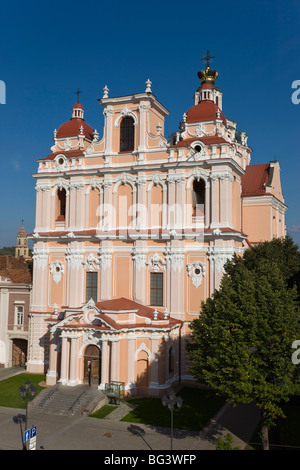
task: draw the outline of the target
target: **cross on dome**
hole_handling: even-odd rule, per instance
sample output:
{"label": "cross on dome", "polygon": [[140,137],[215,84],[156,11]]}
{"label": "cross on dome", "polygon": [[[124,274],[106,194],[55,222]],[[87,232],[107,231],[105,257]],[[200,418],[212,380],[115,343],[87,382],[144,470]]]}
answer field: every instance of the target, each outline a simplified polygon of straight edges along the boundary
{"label": "cross on dome", "polygon": [[82,94],[82,92],[78,87],[78,89],[74,94],[78,95],[77,96],[77,103],[79,103],[79,96],[81,92]]}
{"label": "cross on dome", "polygon": [[211,56],[209,52],[209,50],[207,50],[207,52],[206,56],[201,59],[203,62],[204,64],[206,61],[206,67],[209,68],[209,64],[212,60],[214,57],[215,56]]}

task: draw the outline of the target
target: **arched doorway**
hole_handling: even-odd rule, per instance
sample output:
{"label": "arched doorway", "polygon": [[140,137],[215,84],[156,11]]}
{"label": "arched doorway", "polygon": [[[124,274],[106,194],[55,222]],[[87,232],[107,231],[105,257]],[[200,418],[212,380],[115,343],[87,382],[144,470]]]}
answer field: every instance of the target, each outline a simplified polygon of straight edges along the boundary
{"label": "arched doorway", "polygon": [[99,385],[101,381],[101,350],[95,345],[88,345],[85,350],[84,357],[84,383],[91,385]]}
{"label": "arched doorway", "polygon": [[27,359],[27,341],[28,340],[15,338],[12,342],[12,366],[15,367],[25,367]]}

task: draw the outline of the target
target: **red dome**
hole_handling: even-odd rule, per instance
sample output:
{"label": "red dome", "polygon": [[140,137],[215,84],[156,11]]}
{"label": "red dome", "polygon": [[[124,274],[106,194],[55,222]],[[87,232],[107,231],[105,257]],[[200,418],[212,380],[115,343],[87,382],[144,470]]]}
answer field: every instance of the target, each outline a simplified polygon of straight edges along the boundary
{"label": "red dome", "polygon": [[[187,111],[187,115],[186,122],[189,123],[194,123],[206,121],[212,121],[217,119],[217,113],[219,108],[213,101],[209,100],[203,100],[198,104],[192,107]],[[220,119],[222,119],[225,125],[227,125],[226,118],[223,112],[220,110]]]}
{"label": "red dome", "polygon": [[74,108],[78,109],[79,108],[84,110],[83,106],[81,104],[77,102],[77,103],[74,104],[73,109],[76,109]]}
{"label": "red dome", "polygon": [[85,123],[83,119],[79,118],[72,118],[71,120],[65,123],[60,126],[57,132],[56,138],[64,138],[76,136],[80,135],[80,131],[81,125],[83,128],[83,135],[90,140],[93,140],[93,135],[94,131],[92,127]]}

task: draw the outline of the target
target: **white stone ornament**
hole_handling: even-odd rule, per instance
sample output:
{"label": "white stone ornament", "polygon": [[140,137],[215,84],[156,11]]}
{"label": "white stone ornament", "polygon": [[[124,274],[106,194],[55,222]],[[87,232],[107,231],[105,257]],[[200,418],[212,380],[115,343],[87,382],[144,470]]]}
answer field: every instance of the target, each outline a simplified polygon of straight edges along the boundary
{"label": "white stone ornament", "polygon": [[149,260],[146,264],[148,266],[148,270],[152,270],[155,272],[161,271],[161,270],[165,271],[165,267],[167,264],[161,256],[160,257],[158,253],[155,253]]}
{"label": "white stone ornament", "polygon": [[84,268],[90,272],[91,272],[95,271],[100,264],[100,261],[96,259],[92,253],[90,253],[87,257],[83,263],[83,265],[86,267]]}
{"label": "white stone ornament", "polygon": [[105,87],[103,89],[103,98],[108,98],[108,94],[109,90],[106,84]]}
{"label": "white stone ornament", "polygon": [[151,91],[152,93],[151,88],[152,83],[149,78],[146,82],[146,89],[145,91],[146,93],[149,92],[151,93]]}
{"label": "white stone ornament", "polygon": [[50,273],[51,274],[53,275],[53,279],[56,284],[57,284],[61,281],[62,275],[64,272],[64,267],[63,263],[57,260],[55,261],[49,265]]}
{"label": "white stone ornament", "polygon": [[204,278],[205,274],[205,266],[201,263],[196,261],[187,265],[187,269],[188,275],[192,279],[192,283],[197,289],[202,283],[202,279]]}

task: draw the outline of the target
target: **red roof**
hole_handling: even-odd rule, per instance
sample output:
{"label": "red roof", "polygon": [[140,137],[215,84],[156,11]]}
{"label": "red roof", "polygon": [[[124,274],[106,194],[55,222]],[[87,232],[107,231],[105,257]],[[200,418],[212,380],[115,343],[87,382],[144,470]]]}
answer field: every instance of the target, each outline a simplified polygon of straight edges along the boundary
{"label": "red roof", "polygon": [[63,155],[67,158],[83,156],[83,150],[82,150],[77,149],[77,150],[62,151],[58,151],[48,155],[48,156],[42,159],[38,159],[38,161],[43,160],[54,160],[57,155]]}
{"label": "red roof", "polygon": [[270,164],[258,164],[256,165],[247,165],[245,174],[241,177],[242,183],[242,196],[257,196],[266,194],[266,186],[268,182],[269,178],[269,174]]}
{"label": "red roof", "polygon": [[80,131],[81,125],[83,128],[83,135],[90,140],[93,140],[93,135],[94,131],[92,127],[86,123],[83,119],[79,118],[72,118],[68,121],[60,126],[57,132],[56,137],[57,138],[64,138],[76,136],[80,135]]}
{"label": "red roof", "polygon": [[203,83],[205,84],[201,85],[200,89],[203,89],[201,90],[206,89],[212,89],[210,85],[207,83]]}
{"label": "red roof", "polygon": [[205,136],[201,137],[194,137],[186,139],[180,140],[177,144],[173,146],[172,145],[169,147],[185,147],[185,148],[189,147],[192,143],[196,141],[200,141],[207,145],[217,144],[226,143],[225,139],[221,137],[217,136]]}
{"label": "red roof", "polygon": [[[209,100],[203,100],[198,104],[192,107],[187,111],[187,115],[186,122],[189,123],[194,123],[208,121],[212,121],[217,119],[217,113],[219,108],[213,101]],[[221,118],[226,126],[227,124],[226,118],[224,114],[220,109],[220,120]]]}
{"label": "red roof", "polygon": [[10,255],[4,255],[0,257],[0,275],[9,278],[14,283],[20,283],[31,284],[31,279],[32,281],[30,270],[28,265],[23,258],[17,259]]}

